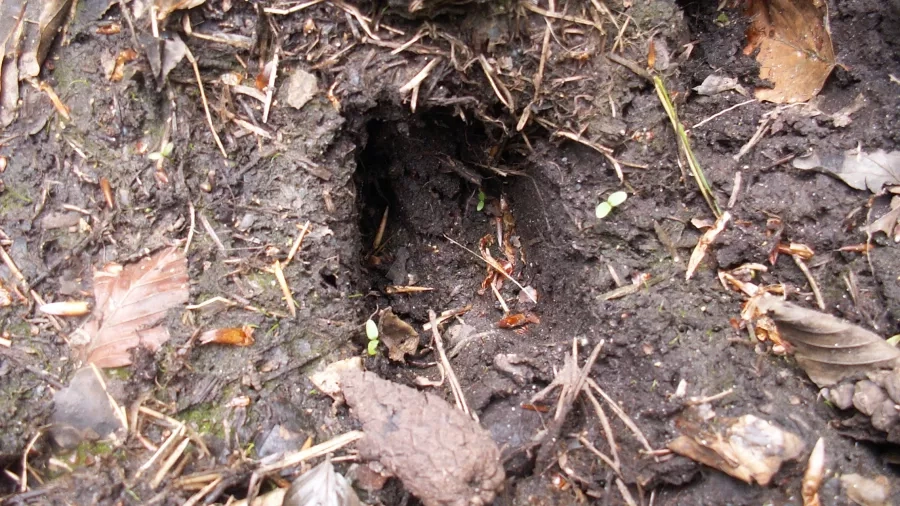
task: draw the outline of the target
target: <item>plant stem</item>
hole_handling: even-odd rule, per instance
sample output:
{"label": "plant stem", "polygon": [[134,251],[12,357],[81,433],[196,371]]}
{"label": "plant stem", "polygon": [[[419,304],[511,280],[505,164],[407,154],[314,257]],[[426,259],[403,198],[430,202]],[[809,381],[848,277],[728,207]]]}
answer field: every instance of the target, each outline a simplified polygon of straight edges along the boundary
{"label": "plant stem", "polygon": [[679,142],[679,146],[685,157],[702,195],[716,218],[720,217],[722,214],[714,194],[691,148],[689,139],[685,130],[678,117],[677,112],[674,106],[662,80],[659,76],[653,76],[654,85],[661,102],[671,122]]}

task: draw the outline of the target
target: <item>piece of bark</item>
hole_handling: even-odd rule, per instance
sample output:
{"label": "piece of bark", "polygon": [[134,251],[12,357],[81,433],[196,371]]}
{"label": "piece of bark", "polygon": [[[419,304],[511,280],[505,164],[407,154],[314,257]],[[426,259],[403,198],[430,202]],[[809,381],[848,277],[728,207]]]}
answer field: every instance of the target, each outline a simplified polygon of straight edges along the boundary
{"label": "piece of bark", "polygon": [[439,397],[382,379],[369,372],[348,371],[340,377],[345,398],[353,413],[361,422],[366,435],[358,444],[360,455],[365,460],[377,460],[401,480],[406,488],[427,506],[465,506],[490,504],[496,493],[503,485],[505,474],[501,463],[499,450],[487,431],[471,419]]}

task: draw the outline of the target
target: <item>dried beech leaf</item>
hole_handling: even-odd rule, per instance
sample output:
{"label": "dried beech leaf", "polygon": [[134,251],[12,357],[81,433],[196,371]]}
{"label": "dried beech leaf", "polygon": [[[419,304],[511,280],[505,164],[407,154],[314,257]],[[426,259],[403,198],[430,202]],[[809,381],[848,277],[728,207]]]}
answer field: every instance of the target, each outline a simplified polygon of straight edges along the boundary
{"label": "dried beech leaf", "polygon": [[758,48],[757,60],[760,65],[760,77],[775,84],[773,89],[761,88],[756,90],[756,99],[779,103],[790,103],[805,102],[818,94],[835,65],[835,57],[828,25],[827,7],[823,1],[819,7],[813,0],[751,0],[749,10],[751,25],[748,31],[748,45],[744,50],[745,54],[750,54]]}
{"label": "dried beech leaf", "polygon": [[845,378],[884,368],[891,368],[900,365],[900,350],[889,344],[877,334],[828,314],[804,308],[767,294],[760,299],[758,308],[769,315],[775,322],[782,337],[795,347],[795,356],[799,365],[806,371],[812,381],[820,387],[833,385]]}
{"label": "dried beech leaf", "polygon": [[668,448],[674,452],[719,470],[748,483],[755,482],[764,486],[768,484],[784,462],[798,458],[803,451],[804,443],[797,435],[782,429],[770,422],[758,418],[752,415],[745,415],[739,418],[716,418],[711,426],[694,420],[679,423],[683,434],[668,444]]}
{"label": "dried beech leaf", "polygon": [[282,506],[360,506],[361,502],[349,482],[343,475],[336,473],[330,460],[326,460],[314,468],[304,473],[294,480],[284,497]]}
{"label": "dried beech leaf", "polygon": [[87,336],[90,340],[82,356],[99,367],[119,367],[131,364],[130,349],[139,345],[154,351],[169,339],[168,329],[158,324],[168,310],[187,302],[189,295],[187,261],[179,247],[171,247],[137,263],[124,266],[112,263],[94,273],[95,308],[89,321],[77,332]]}
{"label": "dried beech leaf", "polygon": [[365,460],[377,460],[389,471],[403,482],[404,486],[426,506],[453,506],[473,504],[490,504],[505,478],[499,450],[489,433],[465,414],[437,396],[378,378],[374,373],[351,371],[341,375],[341,384],[345,398],[354,415],[362,424],[365,434],[358,444],[360,456]]}
{"label": "dried beech leaf", "polygon": [[391,308],[387,308],[381,315],[379,321],[379,332],[380,340],[387,346],[390,360],[404,362],[406,354],[413,354],[417,351],[420,340],[419,334],[412,326],[402,320],[393,313]]}
{"label": "dried beech leaf", "polygon": [[863,229],[870,234],[874,234],[880,231],[885,233],[889,238],[893,238],[896,242],[900,241],[900,233],[896,233],[898,224],[900,224],[900,205],[885,214]]}
{"label": "dried beech leaf", "polygon": [[[23,41],[22,53],[19,60],[19,73],[25,77],[36,77],[40,72],[40,68],[71,9],[72,0],[49,0],[42,2],[28,2],[42,6],[37,27],[27,27]],[[28,11],[32,10],[29,5]]]}
{"label": "dried beech leaf", "polygon": [[202,5],[206,0],[155,0],[154,2],[157,14],[157,20],[162,21],[166,19],[171,13],[177,10],[184,10],[193,8]]}
{"label": "dried beech leaf", "polygon": [[792,165],[799,169],[818,169],[839,178],[852,187],[859,190],[868,190],[874,193],[880,192],[885,185],[900,185],[900,151],[886,152],[880,149],[869,153],[852,150],[843,154],[813,153],[811,155],[794,159]]}
{"label": "dried beech leaf", "polygon": [[848,498],[855,504],[863,506],[887,506],[891,504],[890,496],[891,488],[889,479],[885,476],[881,475],[876,476],[874,479],[870,479],[854,473],[841,475],[841,484]]}

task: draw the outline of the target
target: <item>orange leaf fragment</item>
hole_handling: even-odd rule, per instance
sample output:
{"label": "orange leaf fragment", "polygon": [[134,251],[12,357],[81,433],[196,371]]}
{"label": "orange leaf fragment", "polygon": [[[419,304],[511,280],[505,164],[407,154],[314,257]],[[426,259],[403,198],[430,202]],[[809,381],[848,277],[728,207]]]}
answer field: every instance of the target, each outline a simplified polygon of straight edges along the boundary
{"label": "orange leaf fragment", "polygon": [[187,260],[179,247],[171,247],[137,263],[124,266],[114,263],[109,264],[94,273],[95,309],[90,318],[72,339],[87,337],[88,341],[80,357],[100,367],[119,367],[131,364],[131,348],[142,346],[154,351],[170,338],[167,328],[160,323],[168,310],[186,303],[189,297],[189,278],[187,270]]}
{"label": "orange leaf fragment", "polygon": [[254,328],[248,324],[240,327],[214,329],[206,331],[199,336],[199,340],[200,344],[216,343],[237,346],[247,346],[252,345],[255,341],[253,337]]}
{"label": "orange leaf fragment", "polygon": [[528,312],[526,313],[521,313],[509,315],[500,320],[498,323],[498,328],[511,329],[521,327],[529,323],[540,324],[540,319],[535,314]]}
{"label": "orange leaf fragment", "polygon": [[792,103],[805,102],[819,93],[835,65],[835,57],[828,25],[828,15],[826,2],[811,0],[751,0],[747,11],[752,20],[747,32],[748,43],[743,52],[748,55],[759,49],[756,59],[760,66],[760,78],[773,82],[774,88],[757,88],[755,95],[757,99],[778,103]]}

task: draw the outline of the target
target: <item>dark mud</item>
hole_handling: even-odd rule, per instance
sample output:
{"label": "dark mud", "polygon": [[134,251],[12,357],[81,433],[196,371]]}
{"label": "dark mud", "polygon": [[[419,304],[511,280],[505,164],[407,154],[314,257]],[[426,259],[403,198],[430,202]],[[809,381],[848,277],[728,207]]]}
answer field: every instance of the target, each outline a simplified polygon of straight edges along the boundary
{"label": "dark mud", "polygon": [[[830,1],[831,25],[839,64],[817,100],[830,113],[864,95],[865,105],[845,128],[786,109],[767,136],[739,162],[733,159],[774,105],[752,102],[691,130],[692,145],[721,203],[729,201],[737,170],[743,175],[729,227],[690,283],[683,280],[687,259],[700,234],[689,221],[711,217],[691,178],[682,177],[675,136],[651,84],[601,55],[612,46],[615,29],[601,38],[565,33],[561,40],[590,54],[586,61],[560,48],[550,58],[547,93],[534,114],[573,132],[587,126],[592,139],[615,146],[615,157],[646,168],[624,167],[629,199],[602,222],[593,217],[597,202],[622,186],[607,159],[586,146],[552,137],[551,128],[532,124],[516,135],[517,114],[507,112],[478,68],[442,63],[423,85],[415,114],[397,92],[428,60],[427,52],[390,54],[391,48],[361,43],[343,52],[355,37],[343,11],[327,3],[271,20],[285,51],[280,74],[304,68],[317,76],[319,92],[299,112],[276,100],[265,128],[274,138],[258,139],[223,119],[220,111],[261,112],[247,97],[228,96],[217,77],[257,55],[219,43],[184,37],[198,59],[228,159],[223,161],[209,132],[192,72],[185,60],[160,88],[144,60],[133,64],[120,84],[106,81],[99,58],[133,45],[127,29],[109,38],[94,33],[99,22],[122,21],[118,7],[80,13],[44,76],[73,111],[65,126],[44,98],[5,133],[0,153],[9,160],[0,201],[3,246],[45,300],[81,298],[90,293],[91,267],[134,259],[188,235],[194,210],[194,234],[189,256],[194,304],[220,295],[259,309],[169,315],[172,342],[154,355],[140,352],[134,366],[110,374],[111,393],[126,407],[138,402],[186,422],[203,434],[212,455],[190,454],[182,474],[218,469],[229,477],[219,492],[244,496],[250,460],[299,447],[308,435],[319,443],[356,426],[354,420],[313,387],[306,375],[325,363],[366,352],[362,323],[377,309],[387,307],[420,330],[429,311],[473,306],[446,334],[475,334],[451,361],[468,400],[502,451],[508,482],[495,504],[572,504],[576,487],[598,504],[622,504],[609,470],[569,435],[582,435],[606,452],[606,439],[589,405],[575,404],[552,454],[565,452],[572,486],[562,489],[552,484],[561,467],[536,468],[533,441],[551,414],[520,408],[553,379],[575,339],[585,356],[602,338],[606,343],[591,376],[630,414],[655,449],[675,437],[680,404],[672,395],[683,379],[690,397],[735,390],[713,407],[720,416],[758,415],[800,435],[809,446],[823,436],[832,472],[824,488],[832,504],[846,504],[833,473],[886,474],[898,490],[897,470],[888,463],[891,447],[855,443],[832,423],[847,416],[823,402],[801,370],[729,324],[740,312],[742,298],[718,284],[717,270],[768,259],[767,219],[781,217],[785,240],[807,244],[817,253],[810,265],[830,312],[889,336],[900,333],[900,258],[895,244],[881,236],[868,257],[837,248],[867,241],[859,228],[885,210],[886,201],[855,190],[824,174],[797,171],[781,160],[809,149],[900,149],[900,87],[888,75],[900,76],[900,9],[895,2]],[[636,62],[646,58],[646,33],[660,31],[672,49],[694,42],[694,52],[666,79],[671,92],[678,92],[681,120],[690,126],[747,99],[731,92],[707,98],[688,93],[714,71],[757,85],[756,63],[741,53],[744,27],[736,11],[722,27],[710,2],[655,2],[634,6],[625,55]],[[0,351],[0,464],[18,475],[24,446],[48,422],[55,382],[66,384],[73,371],[66,336],[79,325],[74,319],[56,331],[45,317],[21,303],[0,310],[0,328],[13,345]],[[132,476],[151,453],[132,437],[123,446],[86,442],[75,453],[59,451],[41,438],[28,461],[46,481],[35,502],[180,504],[193,494],[167,481],[156,490]],[[787,465],[769,487],[749,486],[680,457],[655,462],[618,419],[612,419],[625,479],[634,495],[654,504],[798,504],[802,464]],[[461,14],[439,12],[434,26],[511,66],[506,76],[521,101],[539,61],[544,19],[525,10],[477,4]],[[518,281],[536,288],[541,300],[533,309],[510,282],[501,290],[514,312],[533,310],[541,322],[518,331],[496,328],[503,313],[492,293],[477,294],[487,268],[449,238],[472,249],[503,220],[502,199],[515,223]],[[411,385],[417,376],[440,378],[427,344],[403,363],[389,361],[384,350],[365,364],[382,377]],[[192,12],[194,26],[255,35],[257,11],[243,4],[224,14],[218,1]],[[253,347],[183,347],[196,328],[229,327],[257,325]],[[269,266],[283,256],[307,219],[313,229],[285,274],[299,308],[291,319]],[[783,256],[761,278],[763,284],[786,283],[802,303],[813,306],[808,281],[791,259]],[[157,150],[167,126],[175,150],[164,165],[170,182],[159,186],[146,152]],[[623,280],[649,273],[647,286],[627,297],[606,302],[599,296],[617,287],[609,268]],[[371,504],[398,504],[403,490],[394,480],[383,491],[362,495]],[[388,11],[380,21],[407,32],[402,44],[421,22]],[[98,181],[105,176],[115,190],[117,209],[106,210]],[[431,292],[385,295],[387,285],[425,285]],[[522,358],[518,374],[496,364],[498,355]],[[372,248],[385,208],[389,210],[382,249]],[[158,445],[167,434],[151,425],[143,435]],[[71,474],[47,463],[55,455],[76,470]],[[586,75],[590,87],[553,78]],[[844,279],[852,276],[859,292],[853,300]],[[2,493],[11,493],[17,484],[2,476]],[[4,287],[12,282],[8,271],[0,267]],[[659,240],[663,229],[675,250]],[[250,405],[228,404],[244,395]],[[304,33],[307,18],[318,30]],[[282,429],[297,437],[279,440]]]}

